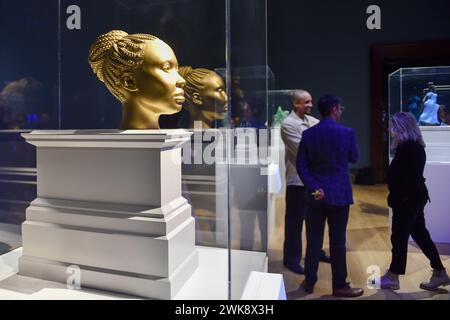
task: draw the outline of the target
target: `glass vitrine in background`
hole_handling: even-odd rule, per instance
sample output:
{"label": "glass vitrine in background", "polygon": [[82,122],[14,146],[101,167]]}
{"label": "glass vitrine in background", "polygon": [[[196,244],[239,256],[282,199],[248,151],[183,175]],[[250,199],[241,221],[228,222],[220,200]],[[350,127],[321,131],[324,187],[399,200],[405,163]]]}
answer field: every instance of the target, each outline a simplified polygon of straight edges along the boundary
{"label": "glass vitrine in background", "polygon": [[420,126],[446,126],[450,125],[450,108],[450,66],[435,67],[402,68],[389,75],[389,114],[392,115],[398,111],[410,112],[415,116]]}
{"label": "glass vitrine in background", "polygon": [[59,125],[58,82],[58,1],[37,1],[21,0],[13,2],[0,0],[0,36],[2,40],[0,47],[0,205],[0,255],[13,250],[21,246],[21,224],[25,219],[25,209],[36,196],[36,165],[35,148],[24,141],[19,134],[36,129],[57,129]]}
{"label": "glass vitrine in background", "polygon": [[414,115],[422,131],[435,131],[440,129],[424,128],[427,127],[448,127],[450,124],[450,66],[437,66],[435,67],[402,68],[390,74],[388,78],[389,94],[389,117],[398,112],[409,112]]}

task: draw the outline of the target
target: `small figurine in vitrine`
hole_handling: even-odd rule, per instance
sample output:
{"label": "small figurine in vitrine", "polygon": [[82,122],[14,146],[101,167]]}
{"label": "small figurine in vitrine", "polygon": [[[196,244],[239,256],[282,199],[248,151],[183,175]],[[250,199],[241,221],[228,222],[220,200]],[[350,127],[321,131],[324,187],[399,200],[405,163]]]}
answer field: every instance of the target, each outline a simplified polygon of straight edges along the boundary
{"label": "small figurine in vitrine", "polygon": [[426,100],[426,96],[429,92],[436,93],[436,87],[433,82],[428,82],[428,86],[423,91],[423,102],[427,101]]}
{"label": "small figurine in vitrine", "polygon": [[424,126],[431,126],[440,125],[440,123],[438,119],[439,105],[437,102],[438,95],[435,93],[431,91],[429,91],[425,96],[425,100],[424,104],[423,111],[419,119],[419,125]]}

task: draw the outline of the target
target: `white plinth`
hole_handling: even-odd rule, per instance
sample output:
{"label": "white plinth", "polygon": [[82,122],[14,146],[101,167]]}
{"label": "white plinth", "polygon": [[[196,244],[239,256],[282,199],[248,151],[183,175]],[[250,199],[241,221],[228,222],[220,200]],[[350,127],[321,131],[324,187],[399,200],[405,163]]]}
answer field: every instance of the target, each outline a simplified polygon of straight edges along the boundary
{"label": "white plinth", "polygon": [[206,130],[191,130],[192,134],[191,141],[183,146],[183,159],[182,172],[183,196],[187,198],[194,209],[193,214],[196,220],[196,235],[197,245],[201,245],[223,247],[227,247],[228,243],[228,195],[227,191],[228,175],[228,166],[222,161],[225,155],[224,144],[226,131],[214,129],[208,129]]}
{"label": "white plinth", "polygon": [[425,209],[426,224],[433,241],[441,243],[450,243],[450,204],[449,199],[450,191],[450,127],[437,127],[432,126],[428,127],[420,127],[426,146],[427,162],[425,166],[424,175],[432,203],[428,203]]}
{"label": "white plinth", "polygon": [[181,195],[181,145],[189,140],[190,134],[182,130],[128,131],[112,131],[40,131],[22,135],[26,140],[37,147],[37,197],[26,211],[26,222],[22,225],[23,243],[23,254],[19,263],[19,274],[42,279],[66,283],[68,268],[74,265],[79,267],[81,286],[151,298],[172,299],[197,268],[198,257],[195,247],[195,229],[190,206]]}
{"label": "white plinth", "polygon": [[286,292],[284,284],[283,275],[279,274],[267,273],[262,272],[252,271],[249,277],[243,293],[240,300],[287,300]]}
{"label": "white plinth", "polygon": [[450,161],[450,126],[424,126],[420,127],[426,146],[427,161],[431,162],[435,162]]}
{"label": "white plinth", "polygon": [[427,162],[425,167],[424,174],[429,192],[431,203],[426,204],[425,211],[426,225],[434,242],[441,243],[450,243],[450,204],[449,199],[450,191],[450,162],[445,163],[431,162]]}
{"label": "white plinth", "polygon": [[[0,300],[10,299],[17,300],[85,300],[124,299],[137,299],[133,296],[122,295],[109,291],[94,290],[83,287],[79,289],[68,288],[66,284],[31,278],[16,274],[18,269],[18,260],[22,255],[22,247],[0,256]],[[175,296],[174,300],[225,300],[229,298],[229,253],[227,249],[207,247],[196,247],[199,259],[199,266]],[[259,273],[260,272],[267,272],[267,254],[260,252],[231,250],[232,271],[231,276],[231,299],[236,300],[242,297],[246,299],[257,299],[263,297],[267,299],[284,299],[279,288],[285,287],[283,283],[274,284],[274,280],[282,280],[282,275]],[[256,278],[251,276],[251,271],[259,271]],[[259,288],[255,292],[255,284]],[[243,291],[247,293],[243,297]],[[268,292],[269,288],[274,291]]]}

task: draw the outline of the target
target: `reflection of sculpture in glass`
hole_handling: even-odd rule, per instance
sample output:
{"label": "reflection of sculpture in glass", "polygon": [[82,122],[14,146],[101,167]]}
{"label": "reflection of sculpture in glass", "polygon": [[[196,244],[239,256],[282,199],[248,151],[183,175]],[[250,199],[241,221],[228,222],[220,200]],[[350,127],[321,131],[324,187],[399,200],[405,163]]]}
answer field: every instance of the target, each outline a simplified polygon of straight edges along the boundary
{"label": "reflection of sculpture in glass", "polygon": [[129,35],[122,31],[115,30],[99,36],[90,49],[88,61],[94,72],[110,91],[123,104],[123,113],[121,129],[159,129],[159,117],[163,114],[173,114],[181,110],[182,105],[185,100],[183,89],[185,82],[178,72],[178,63],[173,51],[166,43],[152,35],[142,34]]}
{"label": "reflection of sculpture in glass", "polygon": [[223,79],[216,72],[202,68],[198,68],[194,69],[188,66],[182,66],[179,71],[181,75],[186,81],[185,90],[186,103],[184,108],[189,114],[189,127],[194,128],[194,121],[201,121],[204,129],[214,128],[218,126],[217,124],[224,119],[224,114],[227,110],[227,96]]}
{"label": "reflection of sculpture in glass", "polygon": [[426,94],[425,99],[423,111],[419,119],[419,124],[422,125],[439,125],[438,115],[439,107],[438,103],[437,102],[437,94],[431,91]]}
{"label": "reflection of sculpture in glass", "polygon": [[7,129],[29,129],[40,128],[40,119],[44,114],[48,116],[49,108],[51,97],[50,93],[46,90],[45,86],[39,81],[31,77],[27,77],[12,82],[6,85],[0,92],[0,108],[3,115],[0,119],[0,128]]}

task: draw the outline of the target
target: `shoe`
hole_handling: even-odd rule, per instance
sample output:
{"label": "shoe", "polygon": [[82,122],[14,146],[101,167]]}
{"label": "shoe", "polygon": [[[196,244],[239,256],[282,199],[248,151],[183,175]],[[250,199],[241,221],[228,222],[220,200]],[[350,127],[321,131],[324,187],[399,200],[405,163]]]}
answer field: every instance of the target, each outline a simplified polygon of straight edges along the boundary
{"label": "shoe", "polygon": [[286,264],[285,262],[284,266],[291,271],[298,274],[304,274],[304,269],[301,265],[297,264]]}
{"label": "shoe", "polygon": [[311,294],[314,292],[314,286],[309,285],[306,281],[305,279],[301,284],[300,286],[306,293]]}
{"label": "shoe", "polygon": [[445,269],[439,271],[438,270],[434,270],[432,271],[432,275],[429,281],[430,282],[423,282],[420,284],[420,288],[426,290],[432,291],[436,291],[440,286],[443,286],[450,285],[450,278],[447,273]]}
{"label": "shoe", "polygon": [[333,289],[333,296],[337,297],[352,298],[358,297],[364,294],[364,290],[360,288],[353,288],[347,283],[343,288],[335,289]]}
{"label": "shoe", "polygon": [[398,290],[400,287],[399,279],[399,275],[391,272],[390,270],[387,270],[385,274],[380,278],[380,287],[381,289]]}
{"label": "shoe", "polygon": [[331,263],[331,259],[330,256],[326,255],[325,251],[322,251],[321,254],[320,258],[319,256],[319,261],[322,262],[327,263]]}

